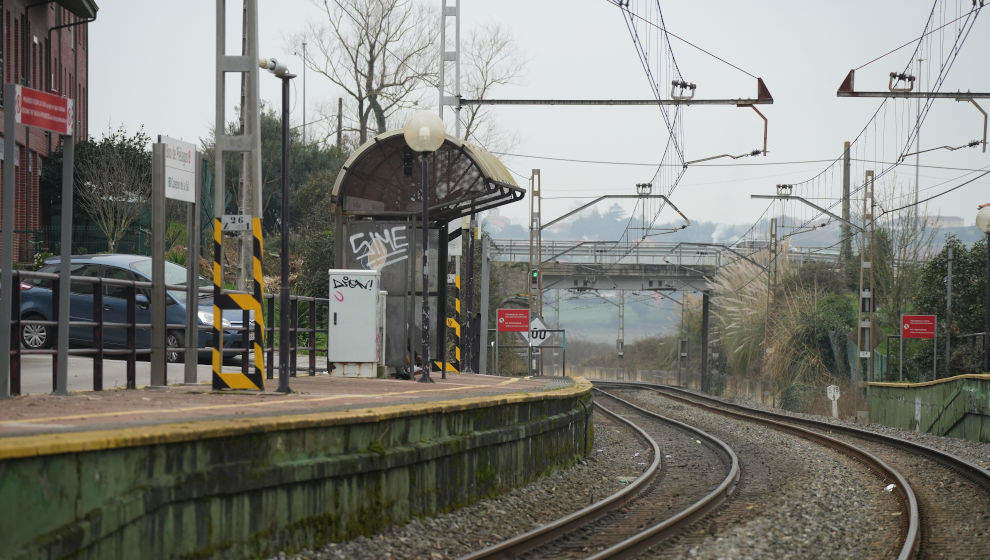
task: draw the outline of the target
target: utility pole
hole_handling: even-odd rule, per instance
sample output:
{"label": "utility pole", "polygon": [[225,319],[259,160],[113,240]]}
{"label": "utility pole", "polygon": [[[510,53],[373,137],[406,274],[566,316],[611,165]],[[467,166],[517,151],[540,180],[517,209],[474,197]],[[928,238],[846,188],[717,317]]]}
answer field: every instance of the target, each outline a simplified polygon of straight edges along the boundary
{"label": "utility pole", "polygon": [[338,97],[337,125],[336,144],[338,150],[342,150],[342,97]]}
{"label": "utility pole", "polygon": [[[438,86],[439,102],[439,115],[443,119],[443,108],[448,105],[454,109],[455,125],[455,134],[456,138],[461,138],[461,125],[459,117],[461,92],[460,87],[460,0],[454,0],[452,5],[448,5],[448,0],[440,0],[441,4],[440,47],[440,57]],[[447,62],[453,62],[455,75],[453,95],[446,95],[445,66]],[[446,31],[448,17],[453,18],[455,35],[453,49],[448,49]]]}
{"label": "utility pole", "polygon": [[624,357],[624,322],[625,300],[625,290],[619,290],[618,293],[619,297],[618,314],[618,333],[616,346],[618,357],[621,361]]}
{"label": "utility pole", "polygon": [[488,315],[490,283],[489,242],[488,238],[482,237],[481,242],[481,270],[480,315],[478,339],[479,340],[478,353],[479,358],[478,363],[478,372],[483,374],[488,373],[488,368],[487,364],[488,356]]}
{"label": "utility pole", "polygon": [[852,248],[851,228],[849,224],[851,211],[850,204],[850,189],[851,157],[850,150],[851,142],[845,141],[843,149],[842,203],[841,211],[843,221],[840,227],[841,240],[840,251],[840,264],[843,270],[846,270],[847,264],[851,258]]}
{"label": "utility pole", "polygon": [[473,306],[474,276],[474,214],[470,218],[464,219],[462,225],[468,226],[462,232],[465,255],[465,269],[466,273],[464,282],[465,288],[462,298],[464,309],[464,316],[465,320],[462,326],[462,335],[464,357],[461,363],[461,371],[474,371],[473,366],[474,347],[473,340],[474,310]]}
{"label": "utility pole", "polygon": [[[542,278],[541,263],[542,259],[541,246],[541,174],[540,169],[532,169],[530,180],[530,224],[529,279],[527,285],[531,321],[534,317],[542,317]],[[533,350],[529,349],[529,368],[534,368]]]}
{"label": "utility pole", "polygon": [[951,335],[952,305],[952,275],[953,253],[953,249],[950,245],[947,249],[947,276],[946,299],[946,330],[945,353],[945,369],[947,377],[951,375],[950,370],[949,363],[951,352],[951,343],[950,339]]}
{"label": "utility pole", "polygon": [[[863,194],[863,245],[861,252],[860,281],[860,304],[858,316],[858,330],[857,343],[859,359],[866,359],[866,383],[873,381],[873,373],[874,361],[872,355],[873,343],[873,316],[875,308],[875,298],[874,269],[872,265],[874,258],[874,240],[875,226],[874,213],[875,209],[874,188],[874,170],[866,170]],[[856,378],[858,384],[860,367],[857,360]]]}
{"label": "utility pole", "polygon": [[708,375],[708,350],[709,334],[710,294],[709,290],[704,290],[702,294],[702,314],[701,337],[701,389],[704,393],[710,391]]}
{"label": "utility pole", "polygon": [[[560,329],[559,317],[560,303],[560,289],[554,289],[554,329]],[[564,365],[562,362],[561,367],[561,376],[564,376],[566,373],[564,369]],[[557,350],[555,348],[554,352],[555,356],[557,354]],[[563,349],[565,353],[567,349]]]}
{"label": "utility pole", "polygon": [[530,183],[530,268],[529,297],[531,317],[542,316],[541,230],[541,169],[532,169]]}
{"label": "utility pole", "polygon": [[303,84],[302,107],[302,142],[304,146],[306,143],[306,131],[307,127],[306,112],[306,75],[307,53],[307,44],[305,41],[302,43],[303,59],[302,78]]}
{"label": "utility pole", "polygon": [[688,342],[685,335],[685,310],[687,301],[686,293],[681,291],[681,316],[679,328],[679,335],[677,363],[678,386],[682,387],[684,386],[682,378],[683,361],[687,356],[687,346]]}
{"label": "utility pole", "polygon": [[766,386],[766,371],[765,367],[771,351],[769,343],[770,339],[770,325],[776,278],[775,279],[777,247],[777,227],[776,218],[771,218],[769,226],[768,235],[767,277],[764,344],[763,365],[763,373],[761,381],[761,402],[764,389]]}
{"label": "utility pole", "polygon": [[[921,109],[921,98],[919,97],[916,102],[916,106],[918,129],[916,134],[915,175],[914,204],[914,211],[917,216],[918,212],[919,188],[920,175],[919,171],[920,167],[920,153]],[[918,58],[918,77],[919,91],[923,89],[921,82],[921,63],[926,59]]]}
{"label": "utility pole", "polygon": [[[240,176],[241,194],[240,212],[246,216],[261,217],[261,179],[259,89],[259,71],[258,64],[248,64],[248,71],[241,71],[241,105],[240,110],[241,134],[250,139],[251,144],[248,150],[242,152]],[[242,16],[242,55],[253,62],[258,60],[258,41],[257,0],[244,0]],[[246,291],[250,289],[253,273],[254,237],[252,231],[245,231],[240,233],[240,265],[237,284],[239,290]],[[222,191],[224,186],[222,182],[216,182],[216,190]],[[222,215],[224,211],[222,207],[218,213]]]}
{"label": "utility pole", "polygon": [[[222,218],[226,211],[224,154],[232,152],[248,153],[242,160],[241,176],[250,178],[243,185],[242,193],[251,203],[241,205],[242,216],[250,219],[251,229],[246,232],[248,242],[241,244],[241,265],[238,276],[238,284],[247,287],[249,278],[253,287],[250,306],[255,307],[255,374],[222,372],[223,337],[215,334],[213,358],[213,389],[231,388],[231,382],[239,388],[249,387],[263,391],[264,319],[261,313],[262,293],[253,273],[255,258],[261,260],[260,149],[258,89],[259,73],[257,0],[244,0],[242,56],[226,55],[226,0],[216,0],[216,98],[214,177],[214,239],[219,239],[214,252],[214,333],[221,331],[221,309],[245,309],[240,303],[223,302],[222,266]],[[240,134],[228,134],[226,127],[226,74],[241,74],[244,101],[241,108],[243,128]],[[258,255],[254,250],[256,238],[259,246]],[[243,275],[246,269],[248,273],[247,279]],[[246,256],[243,251],[246,244]]]}

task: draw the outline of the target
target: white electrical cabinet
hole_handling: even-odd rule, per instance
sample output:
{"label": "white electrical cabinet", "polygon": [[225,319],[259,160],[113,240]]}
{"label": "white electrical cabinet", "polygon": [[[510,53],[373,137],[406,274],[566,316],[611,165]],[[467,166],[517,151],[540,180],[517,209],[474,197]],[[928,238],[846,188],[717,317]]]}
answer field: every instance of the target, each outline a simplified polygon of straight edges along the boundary
{"label": "white electrical cabinet", "polygon": [[380,326],[381,317],[380,302],[380,273],[376,270],[354,270],[330,269],[329,274],[329,310],[328,361],[332,364],[331,375],[349,377],[376,377],[381,345]]}

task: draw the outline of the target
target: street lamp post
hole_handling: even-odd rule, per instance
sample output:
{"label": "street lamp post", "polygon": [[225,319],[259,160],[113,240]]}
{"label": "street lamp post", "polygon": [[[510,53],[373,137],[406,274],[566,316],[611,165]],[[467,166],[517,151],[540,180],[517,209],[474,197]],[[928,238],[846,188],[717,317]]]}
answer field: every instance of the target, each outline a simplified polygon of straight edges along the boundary
{"label": "street lamp post", "polygon": [[983,370],[985,373],[990,372],[990,203],[984,203],[979,206],[979,210],[976,219],[976,225],[986,236],[987,245],[986,254],[986,272],[985,276],[986,284],[984,294],[984,337]]}
{"label": "street lamp post", "polygon": [[290,81],[296,76],[289,72],[286,66],[279,63],[274,59],[262,60],[260,65],[282,80],[282,118],[281,188],[281,236],[280,257],[281,271],[279,304],[280,308],[279,327],[279,377],[278,392],[291,393],[289,384],[290,352],[290,323],[289,252],[289,143]]}
{"label": "street lamp post", "polygon": [[[422,232],[422,313],[421,336],[423,371],[420,382],[429,383],[433,382],[430,376],[431,362],[430,355],[429,316],[429,266],[428,261],[429,225],[428,155],[441,147],[446,136],[442,120],[434,113],[427,111],[418,111],[412,115],[403,130],[404,138],[411,149],[420,153],[422,166],[421,194],[422,204],[421,220]],[[445,281],[439,277],[437,281]]]}

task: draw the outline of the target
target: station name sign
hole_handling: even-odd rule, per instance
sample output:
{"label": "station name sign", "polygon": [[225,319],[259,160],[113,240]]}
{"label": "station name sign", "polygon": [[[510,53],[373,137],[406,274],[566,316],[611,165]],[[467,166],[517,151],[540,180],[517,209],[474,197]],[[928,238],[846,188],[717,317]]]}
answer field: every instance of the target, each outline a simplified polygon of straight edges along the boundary
{"label": "station name sign", "polygon": [[165,146],[165,196],[171,199],[189,202],[195,202],[195,161],[196,145],[165,136],[160,136],[160,140]]}
{"label": "station name sign", "polygon": [[74,105],[72,100],[61,96],[17,85],[15,89],[14,111],[15,115],[15,123],[39,128],[63,135],[73,135]]}

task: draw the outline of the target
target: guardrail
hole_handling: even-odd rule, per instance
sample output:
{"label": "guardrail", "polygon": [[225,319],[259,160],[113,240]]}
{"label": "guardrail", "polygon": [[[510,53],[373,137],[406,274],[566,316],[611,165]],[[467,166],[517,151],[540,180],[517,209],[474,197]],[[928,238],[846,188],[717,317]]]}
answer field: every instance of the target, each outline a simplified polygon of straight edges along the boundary
{"label": "guardrail", "polygon": [[[93,356],[93,391],[103,391],[103,364],[105,356],[122,356],[126,362],[126,389],[136,389],[136,357],[151,354],[150,348],[137,348],[137,330],[151,330],[151,323],[137,323],[138,294],[141,289],[151,290],[152,282],[88,276],[70,276],[70,283],[93,284],[92,320],[68,320],[69,328],[92,328],[92,347],[70,347],[68,354],[72,356]],[[10,365],[10,392],[12,396],[21,394],[21,357],[27,355],[52,355],[52,388],[56,391],[56,374],[58,367],[58,355],[56,347],[31,349],[21,347],[21,328],[26,325],[38,325],[52,328],[57,338],[58,320],[21,319],[21,284],[26,280],[50,281],[50,290],[52,317],[59,317],[59,274],[19,270],[13,270],[12,275],[12,297]],[[290,364],[290,376],[296,376],[298,355],[301,350],[308,352],[309,360],[306,370],[312,376],[318,372],[316,361],[317,354],[328,350],[328,343],[318,344],[319,333],[327,333],[328,319],[321,322],[320,317],[328,317],[329,299],[296,296],[290,297]],[[224,333],[241,332],[243,348],[223,348],[224,356],[240,355],[242,369],[246,372],[251,365],[253,322],[248,311],[244,311],[241,324],[223,328]],[[266,317],[267,378],[272,379],[274,375],[273,353],[277,348],[275,335],[282,326],[277,325],[276,294],[264,294]],[[125,289],[126,312],[124,321],[105,321],[104,316],[103,286],[118,286]],[[105,329],[125,329],[125,348],[106,348],[104,342]],[[185,332],[186,324],[166,323],[165,336],[170,332]],[[183,362],[188,345],[166,345],[166,350],[178,351]],[[187,286],[166,284],[165,290],[185,292]],[[300,323],[300,301],[304,304],[305,326]],[[213,351],[213,345],[193,348],[197,352]],[[308,340],[302,347],[299,343],[299,333],[307,334]],[[199,324],[197,330],[212,331],[212,325]],[[213,288],[200,288],[200,294],[212,294]],[[326,308],[327,313],[320,314],[320,307]],[[242,293],[226,289],[224,293]]]}

